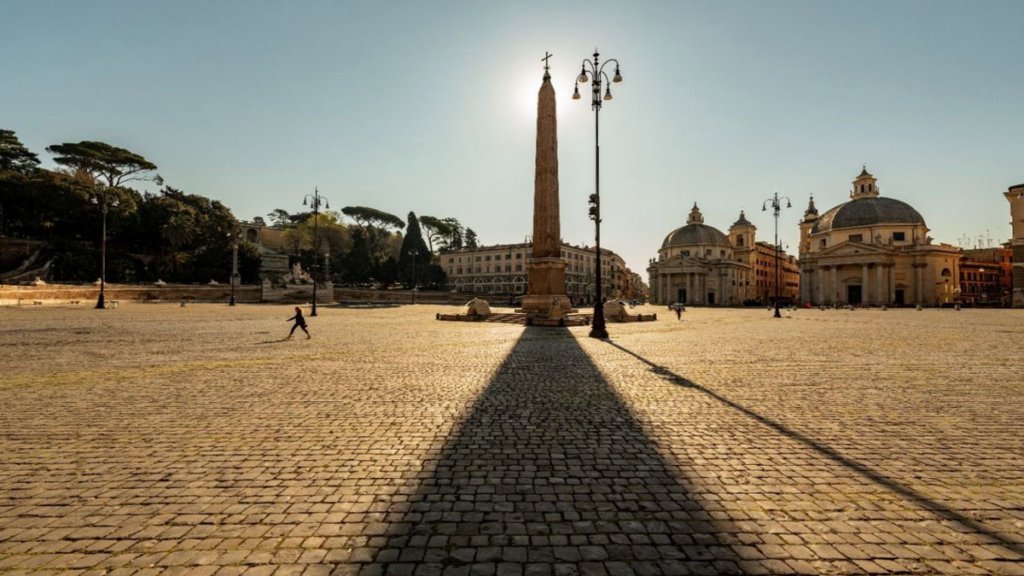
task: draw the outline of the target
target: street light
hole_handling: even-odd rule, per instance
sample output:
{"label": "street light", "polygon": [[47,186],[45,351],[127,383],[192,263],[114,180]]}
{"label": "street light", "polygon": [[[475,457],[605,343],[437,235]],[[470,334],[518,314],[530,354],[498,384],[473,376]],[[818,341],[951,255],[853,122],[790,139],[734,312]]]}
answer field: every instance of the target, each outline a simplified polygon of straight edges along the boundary
{"label": "street light", "polygon": [[319,256],[318,217],[321,204],[324,208],[329,209],[329,202],[327,198],[319,194],[318,190],[316,187],[313,195],[304,195],[303,205],[311,207],[314,218],[314,253],[313,276],[313,295],[310,316],[317,316],[317,281],[316,272],[319,267]]}
{"label": "street light", "polygon": [[0,204],[0,286],[3,282],[3,241],[4,243],[3,226],[4,222],[3,215],[3,206],[4,205]]}
{"label": "street light", "polygon": [[107,239],[106,226],[108,210],[108,206],[118,206],[118,201],[115,199],[108,199],[108,192],[92,195],[90,201],[101,206],[102,216],[101,258],[100,291],[95,309],[105,309],[105,287],[106,241]]}
{"label": "street light", "polygon": [[231,290],[229,302],[229,306],[236,306],[236,285],[239,279],[238,260],[238,255],[239,241],[241,236],[241,232],[236,223],[235,228],[227,235],[231,239],[232,247],[232,270],[230,280],[230,288]]}
{"label": "street light", "polygon": [[416,257],[418,254],[418,250],[412,248],[409,253],[412,258],[412,304],[416,304]]}
{"label": "street light", "polygon": [[[602,65],[599,60],[599,53],[595,50],[592,60],[584,59],[581,66],[581,71],[576,81],[572,98],[577,101],[581,98],[578,88],[581,83],[591,82],[592,94],[592,108],[595,113],[595,193],[589,197],[589,216],[595,223],[596,287],[597,292],[592,326],[589,337],[604,339],[608,338],[603,311],[604,310],[602,288],[600,236],[600,206],[599,165],[600,161],[599,140],[599,115],[602,105],[601,85],[609,79],[603,68],[614,61],[615,67],[614,75],[609,83],[622,81],[618,60],[613,58],[606,60]],[[604,101],[612,100],[610,86],[605,86]]]}
{"label": "street light", "polygon": [[786,208],[792,208],[790,198],[784,196],[780,198],[776,191],[771,198],[765,200],[762,207],[762,211],[766,211],[769,204],[773,209],[774,222],[775,258],[775,291],[774,318],[781,318],[779,303],[780,296],[779,292],[781,283],[780,276],[780,259],[781,248],[778,238],[778,220],[781,208],[780,200],[786,200]]}

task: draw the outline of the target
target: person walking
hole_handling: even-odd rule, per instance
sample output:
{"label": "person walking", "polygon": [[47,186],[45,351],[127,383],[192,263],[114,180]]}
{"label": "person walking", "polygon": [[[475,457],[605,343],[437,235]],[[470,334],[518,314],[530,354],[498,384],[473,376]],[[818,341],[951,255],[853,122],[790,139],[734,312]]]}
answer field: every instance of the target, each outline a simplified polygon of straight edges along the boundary
{"label": "person walking", "polygon": [[311,338],[307,328],[306,322],[300,307],[296,306],[294,309],[296,314],[287,321],[295,321],[287,338],[287,339],[291,339],[296,329],[297,328],[301,328],[304,333],[306,333],[307,339]]}
{"label": "person walking", "polygon": [[677,317],[678,320],[681,320],[682,308],[682,306],[678,304],[677,303],[674,307]]}

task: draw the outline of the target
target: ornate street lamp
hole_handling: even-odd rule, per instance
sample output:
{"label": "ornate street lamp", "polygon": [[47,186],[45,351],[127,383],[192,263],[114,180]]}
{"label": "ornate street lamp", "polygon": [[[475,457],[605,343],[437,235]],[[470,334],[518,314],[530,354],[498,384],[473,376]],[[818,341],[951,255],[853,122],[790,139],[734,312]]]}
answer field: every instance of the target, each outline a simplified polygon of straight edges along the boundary
{"label": "ornate street lamp", "polygon": [[327,198],[319,194],[318,190],[316,187],[313,195],[304,195],[303,205],[311,207],[314,218],[314,243],[313,286],[313,295],[310,316],[317,316],[317,285],[318,279],[316,273],[319,267],[319,254],[318,217],[321,206],[329,210],[329,202]]}
{"label": "ornate street lamp", "polygon": [[762,207],[762,211],[766,211],[768,206],[772,206],[774,219],[775,279],[774,318],[781,318],[779,305],[780,295],[779,293],[781,280],[780,275],[781,247],[778,238],[778,220],[781,208],[781,199],[786,201],[786,208],[792,208],[790,198],[784,196],[780,198],[776,191],[771,198],[765,200]]}
{"label": "ornate street lamp", "polygon": [[90,201],[101,206],[102,216],[101,258],[100,291],[95,309],[105,309],[105,287],[106,241],[107,239],[106,226],[108,210],[108,206],[118,206],[118,201],[115,199],[108,199],[108,192],[92,194]]}
{"label": "ornate street lamp", "polygon": [[417,290],[416,281],[416,256],[419,254],[417,249],[411,249],[409,253],[412,258],[412,304],[416,304],[416,294]]}
{"label": "ornate street lamp", "polygon": [[242,234],[236,223],[234,229],[228,235],[232,245],[232,270],[230,278],[230,292],[229,306],[236,306],[236,285],[239,279],[238,260],[238,254],[239,242]]}
{"label": "ornate street lamp", "polygon": [[[599,165],[600,161],[599,142],[599,113],[602,106],[602,85],[606,82],[622,82],[618,59],[608,59],[602,65],[599,60],[599,53],[595,50],[592,60],[584,59],[581,66],[581,71],[576,81],[572,98],[577,101],[581,98],[578,88],[581,83],[585,84],[589,79],[592,90],[592,108],[595,113],[595,193],[589,196],[589,213],[590,217],[595,223],[596,289],[597,293],[594,308],[594,317],[589,337],[605,339],[608,337],[604,315],[601,268],[600,227],[600,206]],[[603,68],[613,62],[615,66],[614,74],[610,81]],[[603,96],[603,100],[610,101],[612,97],[609,84]]]}
{"label": "ornate street lamp", "polygon": [[3,226],[4,222],[3,215],[3,206],[4,205],[0,204],[0,286],[3,282],[3,278],[2,274],[3,270],[2,266],[3,262],[3,241],[4,243]]}

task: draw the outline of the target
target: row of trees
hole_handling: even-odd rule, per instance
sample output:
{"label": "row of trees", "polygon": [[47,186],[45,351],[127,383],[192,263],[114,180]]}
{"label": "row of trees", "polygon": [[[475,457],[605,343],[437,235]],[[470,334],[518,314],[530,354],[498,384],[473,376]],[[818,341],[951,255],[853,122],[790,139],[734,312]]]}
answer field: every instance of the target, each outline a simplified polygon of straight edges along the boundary
{"label": "row of trees", "polygon": [[[477,238],[474,230],[465,228],[456,218],[418,217],[411,211],[405,221],[395,215],[369,207],[349,206],[335,212],[329,210],[315,214],[308,212],[293,214],[280,208],[267,215],[271,225],[283,233],[285,249],[306,267],[313,266],[314,253],[329,261],[332,280],[346,284],[391,284],[397,281],[410,288],[413,284],[436,288],[444,282],[444,274],[436,260],[440,252],[476,246]],[[346,224],[341,221],[342,215],[350,218],[355,224]],[[314,240],[318,236],[320,243],[319,250],[314,249]]]}
{"label": "row of trees", "polygon": [[[0,129],[0,236],[41,240],[41,261],[51,261],[50,279],[65,281],[91,281],[99,272],[99,224],[104,203],[108,210],[107,279],[113,282],[150,282],[159,278],[169,282],[206,282],[214,278],[225,282],[230,271],[232,237],[239,224],[229,209],[218,201],[185,192],[164,183],[154,163],[135,153],[100,142],[62,143],[46,148],[60,168],[53,170],[41,169],[37,155],[23,146],[13,131]],[[271,225],[282,232],[287,253],[309,270],[317,253],[329,260],[332,281],[349,284],[375,283],[432,286],[441,285],[445,277],[436,260],[439,252],[477,247],[477,235],[454,218],[418,217],[411,211],[406,219],[370,207],[352,206],[336,211],[290,213],[280,208],[267,215]],[[239,246],[241,280],[247,284],[259,280],[259,249],[243,239]],[[156,193],[139,192],[128,185],[152,181],[162,188]],[[9,252],[0,256],[0,272],[14,268],[19,261]],[[320,247],[313,247],[315,227]],[[341,222],[344,215],[354,223]]]}
{"label": "row of trees", "polygon": [[[40,169],[38,156],[23,146],[13,131],[0,129],[0,236],[40,241],[40,262],[51,262],[50,279],[66,281],[90,281],[98,277],[100,268],[99,240],[103,205],[107,205],[107,277],[112,282],[150,282],[159,279],[178,282],[206,282],[212,279],[227,279],[231,263],[231,233],[237,224],[230,210],[218,201],[167,186],[156,172],[158,166],[136,153],[100,142],[61,143],[46,148],[60,168],[53,170]],[[260,260],[255,246],[243,245],[240,249],[240,271],[244,281],[257,281]],[[4,253],[0,270],[14,269],[25,254]],[[141,193],[128,185],[143,181],[156,183],[162,187],[158,193]]]}

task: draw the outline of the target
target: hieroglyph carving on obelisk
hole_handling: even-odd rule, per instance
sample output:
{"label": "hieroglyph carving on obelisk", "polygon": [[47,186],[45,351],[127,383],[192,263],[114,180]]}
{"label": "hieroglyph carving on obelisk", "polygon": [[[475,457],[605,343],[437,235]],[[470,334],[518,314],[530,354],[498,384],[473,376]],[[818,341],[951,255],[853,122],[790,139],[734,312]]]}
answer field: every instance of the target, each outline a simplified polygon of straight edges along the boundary
{"label": "hieroglyph carving on obelisk", "polygon": [[545,70],[538,97],[532,256],[528,266],[528,292],[523,301],[523,311],[532,315],[548,317],[565,315],[572,308],[566,294],[565,263],[561,257],[556,107],[554,90],[550,80],[548,55],[544,58]]}

